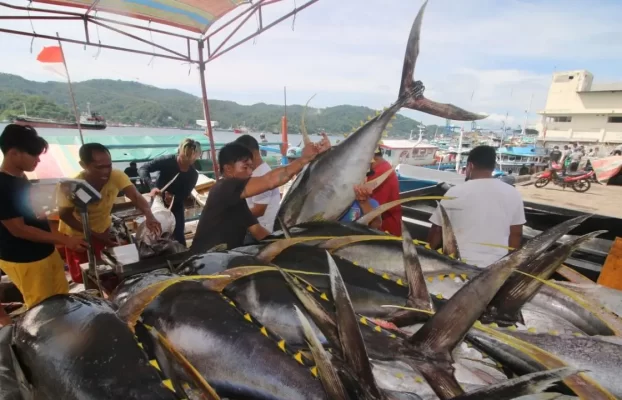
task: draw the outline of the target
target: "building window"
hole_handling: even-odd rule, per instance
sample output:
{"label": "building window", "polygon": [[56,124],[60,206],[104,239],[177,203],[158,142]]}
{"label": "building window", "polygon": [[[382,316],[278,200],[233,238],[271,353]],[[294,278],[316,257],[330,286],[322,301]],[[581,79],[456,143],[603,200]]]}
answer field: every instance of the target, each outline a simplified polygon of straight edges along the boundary
{"label": "building window", "polygon": [[562,123],[560,122],[567,123],[568,123],[572,121],[572,117],[570,116],[552,116],[554,117],[549,117],[547,118],[547,122],[555,122]]}
{"label": "building window", "polygon": [[609,117],[608,118],[608,123],[622,123],[622,116],[611,116]]}

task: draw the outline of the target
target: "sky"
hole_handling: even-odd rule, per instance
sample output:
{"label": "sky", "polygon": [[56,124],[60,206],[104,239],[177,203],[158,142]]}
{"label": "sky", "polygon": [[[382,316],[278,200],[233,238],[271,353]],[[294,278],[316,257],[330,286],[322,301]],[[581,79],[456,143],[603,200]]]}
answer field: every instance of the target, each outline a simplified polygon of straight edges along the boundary
{"label": "sky", "polygon": [[[596,84],[622,80],[622,27],[619,23],[622,5],[618,0],[503,0],[429,0],[423,22],[420,51],[414,78],[424,82],[427,97],[436,101],[453,103],[469,110],[490,115],[478,125],[487,128],[500,128],[505,120],[512,127],[523,124],[526,117],[530,126],[540,119],[536,112],[544,108],[547,93],[553,72],[586,69],[594,75]],[[349,104],[381,109],[396,101],[407,37],[412,23],[423,1],[418,0],[321,0],[296,15],[295,20],[289,19],[208,64],[206,71],[208,97],[245,104],[264,103],[283,104],[283,87],[287,86],[288,104],[303,104],[315,93],[311,106],[322,107]],[[66,57],[72,80],[103,79],[131,80],[163,88],[179,89],[200,96],[199,72],[195,65],[152,57],[65,43]],[[55,45],[53,41],[0,33],[3,55],[0,72],[16,74],[34,81],[60,80],[40,67],[35,57],[44,46]],[[84,38],[83,22],[57,22],[19,20],[1,22],[4,28],[71,37]],[[90,28],[91,39],[110,44],[151,51],[151,47],[103,29]],[[280,3],[265,7],[263,15],[264,24],[303,4],[305,0],[284,0]],[[133,34],[185,52],[187,42],[134,30]],[[442,119],[411,110],[402,110],[403,114],[427,124],[446,124]],[[235,37],[239,38],[257,28],[257,19],[253,18]],[[2,15],[26,15],[1,8]],[[7,0],[11,4],[26,6],[27,1]],[[226,30],[214,38],[218,42],[227,34]]]}

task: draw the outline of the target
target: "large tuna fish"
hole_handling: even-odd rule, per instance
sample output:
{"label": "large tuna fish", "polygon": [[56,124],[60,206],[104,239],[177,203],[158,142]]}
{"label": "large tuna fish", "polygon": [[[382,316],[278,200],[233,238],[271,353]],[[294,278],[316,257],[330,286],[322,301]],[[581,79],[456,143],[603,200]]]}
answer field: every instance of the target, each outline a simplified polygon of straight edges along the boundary
{"label": "large tuna fish", "polygon": [[106,400],[121,399],[178,400],[186,396],[180,387],[163,374],[158,362],[147,355],[127,324],[119,319],[112,308],[104,300],[76,295],[58,295],[48,299],[29,310],[13,326],[13,346],[16,362],[16,370],[25,397],[40,400],[70,400],[97,399]]}
{"label": "large tuna fish", "polygon": [[454,120],[478,120],[486,117],[469,112],[452,105],[436,103],[423,97],[424,87],[420,81],[413,81],[414,68],[419,51],[421,25],[426,4],[424,4],[417,16],[412,27],[407,44],[398,99],[394,104],[361,127],[340,144],[317,158],[300,173],[282,202],[279,215],[287,227],[314,220],[337,220],[355,200],[354,186],[363,183],[376,147],[388,123],[401,108],[405,107]]}
{"label": "large tuna fish", "polygon": [[[301,354],[294,351],[284,342],[279,342],[267,328],[262,326],[248,314],[241,312],[232,300],[224,298],[220,293],[208,289],[200,282],[190,277],[179,278],[172,275],[167,279],[162,273],[155,284],[147,285],[134,281],[119,288],[114,298],[120,301],[119,314],[131,324],[140,316],[146,325],[153,326],[167,338],[173,348],[186,357],[190,363],[221,396],[234,399],[289,400],[326,399],[325,394],[319,381],[313,375],[313,363],[307,363]],[[141,285],[143,289],[137,292],[131,285]],[[132,296],[123,295],[128,290],[137,293]]]}

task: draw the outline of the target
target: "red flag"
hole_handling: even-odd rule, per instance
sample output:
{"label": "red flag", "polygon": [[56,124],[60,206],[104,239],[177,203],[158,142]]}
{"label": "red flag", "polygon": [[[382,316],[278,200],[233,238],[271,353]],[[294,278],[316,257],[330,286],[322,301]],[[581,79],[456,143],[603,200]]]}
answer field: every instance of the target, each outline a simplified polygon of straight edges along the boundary
{"label": "red flag", "polygon": [[50,47],[44,47],[37,57],[37,61],[44,63],[63,63],[64,61],[63,53],[62,49],[58,46],[54,46]]}
{"label": "red flag", "polygon": [[50,47],[44,47],[37,57],[37,60],[42,63],[43,68],[53,73],[62,77],[67,78],[65,71],[63,49],[59,46],[54,46]]}

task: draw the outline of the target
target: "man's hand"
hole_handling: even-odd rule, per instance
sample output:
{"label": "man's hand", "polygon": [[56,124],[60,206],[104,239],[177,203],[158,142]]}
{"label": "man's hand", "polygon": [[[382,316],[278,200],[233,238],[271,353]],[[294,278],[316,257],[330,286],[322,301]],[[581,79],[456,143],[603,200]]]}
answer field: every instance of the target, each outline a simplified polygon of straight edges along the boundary
{"label": "man's hand", "polygon": [[355,185],[354,188],[355,196],[356,200],[360,202],[364,201],[368,201],[369,199],[372,195],[373,191],[369,186],[363,185]]}
{"label": "man's hand", "polygon": [[164,194],[164,198],[165,204],[169,205],[169,207],[173,200],[173,197],[170,192],[166,191]]}
{"label": "man's hand", "polygon": [[93,232],[91,234],[92,237],[103,244],[104,244],[105,247],[113,247],[118,245],[118,243],[111,238],[109,229],[105,230],[107,231],[101,233]]}
{"label": "man's hand", "polygon": [[161,190],[157,188],[154,188],[150,191],[149,196],[154,197],[160,194],[161,194]]}
{"label": "man's hand", "polygon": [[149,230],[159,236],[162,232],[162,228],[160,222],[155,218],[153,214],[151,214],[146,216],[146,225]]}
{"label": "man's hand", "polygon": [[81,237],[73,236],[65,236],[63,240],[63,246],[73,251],[77,251],[79,252],[86,251],[88,245]]}
{"label": "man's hand", "polygon": [[307,162],[312,160],[319,154],[328,150],[332,146],[326,134],[322,133],[322,138],[319,142],[315,143],[310,143],[304,146],[302,151],[301,158]]}

